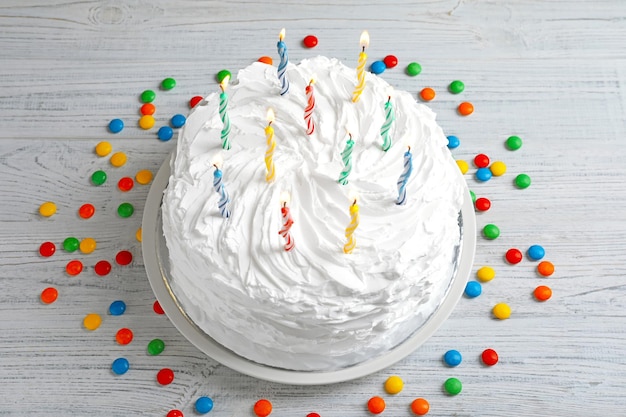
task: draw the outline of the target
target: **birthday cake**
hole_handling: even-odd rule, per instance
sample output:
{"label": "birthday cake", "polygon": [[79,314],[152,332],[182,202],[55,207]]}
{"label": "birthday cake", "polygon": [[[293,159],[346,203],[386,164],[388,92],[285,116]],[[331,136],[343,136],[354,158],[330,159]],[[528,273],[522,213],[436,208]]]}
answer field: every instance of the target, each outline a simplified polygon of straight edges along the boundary
{"label": "birthday cake", "polygon": [[[171,161],[171,175],[162,202],[163,231],[169,254],[171,288],[190,319],[218,343],[247,359],[270,366],[294,370],[332,370],[354,365],[388,351],[404,341],[434,313],[450,286],[460,242],[459,212],[465,195],[464,182],[446,146],[447,141],[431,110],[406,92],[395,90],[377,75],[365,74],[365,87],[355,103],[352,99],[357,81],[356,71],[334,59],[316,57],[285,68],[290,90],[283,95],[275,66],[257,62],[240,71],[231,86],[208,96],[192,110],[178,138],[177,149]],[[268,123],[268,108],[276,114],[273,123]]]}

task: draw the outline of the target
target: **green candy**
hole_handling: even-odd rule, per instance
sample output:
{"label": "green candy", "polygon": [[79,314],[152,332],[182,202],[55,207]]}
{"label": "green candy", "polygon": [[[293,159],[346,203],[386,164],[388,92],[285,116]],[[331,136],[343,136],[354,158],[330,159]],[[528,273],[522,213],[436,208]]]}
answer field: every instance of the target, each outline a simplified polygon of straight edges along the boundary
{"label": "green candy", "polygon": [[472,200],[472,202],[475,203],[477,198],[475,193],[471,190],[470,189],[470,193]]}
{"label": "green candy", "polygon": [[522,140],[520,137],[516,136],[510,136],[506,141],[505,143],[506,147],[510,150],[518,150],[522,145]]}
{"label": "green candy", "polygon": [[456,80],[451,82],[448,88],[451,93],[456,94],[463,92],[465,87],[463,82],[459,80]]}
{"label": "green candy", "polygon": [[499,229],[496,225],[492,224],[488,224],[484,226],[483,230],[483,234],[485,238],[492,240],[498,238],[500,234],[500,230]]}
{"label": "green candy", "polygon": [[515,183],[518,188],[523,189],[528,188],[531,184],[531,178],[526,174],[519,174],[515,179]]}
{"label": "green candy", "polygon": [[218,83],[221,83],[227,76],[231,78],[232,78],[231,72],[225,69],[220,71],[219,71],[216,76]]}
{"label": "green candy", "polygon": [[79,247],[80,243],[78,239],[74,237],[69,237],[64,240],[63,245],[64,250],[68,252],[72,252],[76,251]]}
{"label": "green candy", "polygon": [[460,380],[456,378],[449,378],[445,381],[444,386],[444,388],[446,392],[450,395],[456,395],[460,393],[462,389],[462,384]]}
{"label": "green candy", "polygon": [[176,80],[173,78],[170,77],[166,78],[162,81],[161,86],[163,90],[169,90],[173,89],[176,85]]}
{"label": "green candy", "polygon": [[129,203],[126,202],[119,205],[117,210],[120,217],[127,218],[131,216],[134,212],[134,207]]}
{"label": "green candy", "polygon": [[147,90],[143,91],[140,98],[143,103],[151,103],[156,97],[156,93],[152,90]]}
{"label": "green candy", "polygon": [[147,347],[147,351],[149,355],[153,355],[154,356],[158,355],[163,352],[165,348],[165,344],[162,340],[157,338],[150,341]]}
{"label": "green candy", "polygon": [[407,74],[411,76],[415,76],[421,73],[422,69],[421,65],[417,62],[413,62],[409,64],[408,65],[406,69]]}
{"label": "green candy", "polygon": [[91,180],[93,184],[99,186],[105,183],[107,179],[107,173],[101,170],[98,170],[93,173],[91,177]]}

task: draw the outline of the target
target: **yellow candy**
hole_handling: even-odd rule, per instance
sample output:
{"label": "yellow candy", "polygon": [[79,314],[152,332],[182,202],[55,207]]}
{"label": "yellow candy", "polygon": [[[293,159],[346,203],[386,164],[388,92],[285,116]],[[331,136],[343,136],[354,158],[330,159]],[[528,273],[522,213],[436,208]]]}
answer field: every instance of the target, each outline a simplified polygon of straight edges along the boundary
{"label": "yellow candy", "polygon": [[97,245],[95,240],[92,238],[84,238],[80,243],[79,247],[81,252],[87,254],[91,253],[95,250]]}
{"label": "yellow candy", "polygon": [[499,176],[503,175],[506,171],[507,168],[505,164],[501,161],[496,161],[491,164],[490,169],[493,176]]}
{"label": "yellow candy", "polygon": [[55,203],[51,202],[46,202],[42,204],[41,203],[39,210],[40,215],[44,216],[45,217],[49,217],[55,214],[57,209],[57,207]]}
{"label": "yellow candy", "polygon": [[139,120],[139,125],[142,129],[146,130],[150,129],[154,126],[155,122],[155,120],[153,116],[149,115],[143,115]]}
{"label": "yellow candy", "polygon": [[112,145],[108,142],[104,141],[97,143],[95,150],[96,154],[101,157],[107,156],[112,150]]}
{"label": "yellow candy", "polygon": [[85,328],[92,331],[97,329],[101,324],[102,320],[101,316],[95,313],[91,313],[86,315],[83,321],[83,324]]}
{"label": "yellow candy", "polygon": [[390,376],[386,381],[384,385],[384,388],[387,393],[392,395],[397,394],[402,391],[403,387],[403,380],[398,376],[393,375],[395,376]]}
{"label": "yellow candy", "polygon": [[139,228],[137,231],[135,236],[137,241],[142,242],[142,228]]}
{"label": "yellow candy", "polygon": [[111,156],[110,161],[111,164],[116,167],[120,167],[124,165],[127,161],[127,157],[125,153],[121,152],[116,152]]}
{"label": "yellow candy", "polygon": [[140,184],[145,185],[151,182],[153,175],[151,171],[146,169],[138,171],[135,177],[136,181]]}
{"label": "yellow candy", "polygon": [[502,320],[507,319],[510,317],[511,313],[511,309],[509,305],[505,303],[499,303],[494,306],[492,311],[494,316],[499,319]]}
{"label": "yellow candy", "polygon": [[483,282],[487,282],[493,280],[491,279],[495,278],[496,274],[495,270],[491,267],[487,266],[483,266],[477,271],[476,275],[479,280]]}
{"label": "yellow candy", "polygon": [[463,174],[467,173],[467,172],[469,169],[469,165],[466,161],[462,160],[456,160],[456,162],[458,166],[462,173]]}

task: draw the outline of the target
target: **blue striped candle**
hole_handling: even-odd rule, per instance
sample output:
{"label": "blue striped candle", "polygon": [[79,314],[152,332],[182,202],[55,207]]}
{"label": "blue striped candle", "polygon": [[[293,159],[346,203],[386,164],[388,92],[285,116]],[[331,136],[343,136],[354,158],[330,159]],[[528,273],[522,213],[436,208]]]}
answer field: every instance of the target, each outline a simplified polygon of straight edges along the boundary
{"label": "blue striped candle", "polygon": [[399,205],[404,205],[406,202],[406,186],[409,178],[412,172],[412,155],[410,151],[410,146],[407,151],[404,155],[404,168],[397,182],[398,192],[398,197],[395,203]]}

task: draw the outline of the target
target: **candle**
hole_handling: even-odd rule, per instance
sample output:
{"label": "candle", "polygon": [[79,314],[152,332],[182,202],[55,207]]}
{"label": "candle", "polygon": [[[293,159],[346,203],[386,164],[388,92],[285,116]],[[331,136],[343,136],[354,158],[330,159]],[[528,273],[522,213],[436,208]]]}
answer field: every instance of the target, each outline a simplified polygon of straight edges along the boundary
{"label": "candle", "polygon": [[312,116],[315,105],[314,91],[313,87],[314,79],[312,77],[308,85],[305,89],[307,100],[307,105],[305,109],[304,115],[304,119],[307,127],[306,131],[307,135],[311,135],[314,131],[315,127],[314,122]]}
{"label": "candle", "polygon": [[345,236],[348,240],[343,249],[344,253],[348,254],[352,253],[356,245],[356,240],[354,236],[354,232],[359,224],[359,207],[357,204],[357,198],[355,194],[352,199],[353,203],[349,210],[351,218],[350,223],[345,230]]}
{"label": "candle", "polygon": [[222,178],[223,174],[220,168],[222,161],[221,156],[218,155],[214,160],[213,165],[215,167],[213,184],[215,190],[220,196],[218,203],[218,207],[223,218],[230,218],[230,211],[228,207],[230,201],[229,196],[223,184]]}
{"label": "candle", "polygon": [[392,140],[390,132],[392,124],[395,119],[395,115],[392,103],[391,102],[391,96],[389,96],[387,101],[384,107],[385,113],[385,121],[381,128],[381,135],[383,139],[382,150],[386,152],[389,150],[392,144]]}
{"label": "candle", "polygon": [[295,246],[295,240],[291,237],[290,230],[294,222],[291,215],[289,207],[287,205],[290,199],[289,193],[283,192],[280,199],[281,201],[281,211],[283,223],[283,227],[279,230],[279,234],[287,241],[284,246],[284,250],[288,252],[292,250]]}
{"label": "candle", "polygon": [[288,56],[286,44],[283,41],[285,34],[285,29],[283,28],[279,35],[279,42],[277,43],[278,53],[280,57],[280,61],[277,72],[278,76],[281,86],[281,90],[280,94],[283,95],[287,93],[289,89],[289,81],[286,76],[286,72],[288,63]]}
{"label": "candle", "polygon": [[365,69],[367,58],[367,54],[365,53],[365,49],[369,44],[369,35],[367,31],[363,31],[360,38],[360,46],[362,47],[362,51],[359,55],[358,63],[356,71],[357,71],[357,84],[353,93],[352,101],[355,102],[359,101],[360,96],[364,89],[365,85]]}
{"label": "candle", "polygon": [[231,147],[229,139],[229,134],[231,129],[230,124],[230,120],[227,112],[228,100],[228,96],[225,90],[228,84],[230,77],[226,76],[220,84],[221,92],[220,96],[219,111],[220,116],[223,123],[223,127],[221,131],[222,148],[228,151]]}
{"label": "candle", "polygon": [[267,170],[266,177],[266,181],[269,182],[273,181],[275,177],[275,166],[273,160],[273,156],[276,145],[274,137],[274,130],[271,125],[275,118],[273,110],[270,108],[267,112],[267,118],[268,124],[265,130],[267,145],[267,149],[265,155],[265,162]]}
{"label": "candle", "polygon": [[410,151],[411,149],[409,145],[407,151],[404,155],[404,168],[397,182],[398,192],[398,197],[395,203],[399,205],[404,205],[406,202],[406,187],[407,183],[412,171],[412,155]]}
{"label": "candle", "polygon": [[351,171],[352,167],[352,150],[354,145],[354,141],[352,139],[352,134],[348,133],[349,137],[343,150],[341,154],[342,159],[344,164],[344,168],[341,172],[338,181],[340,184],[345,185],[348,183],[348,177]]}

